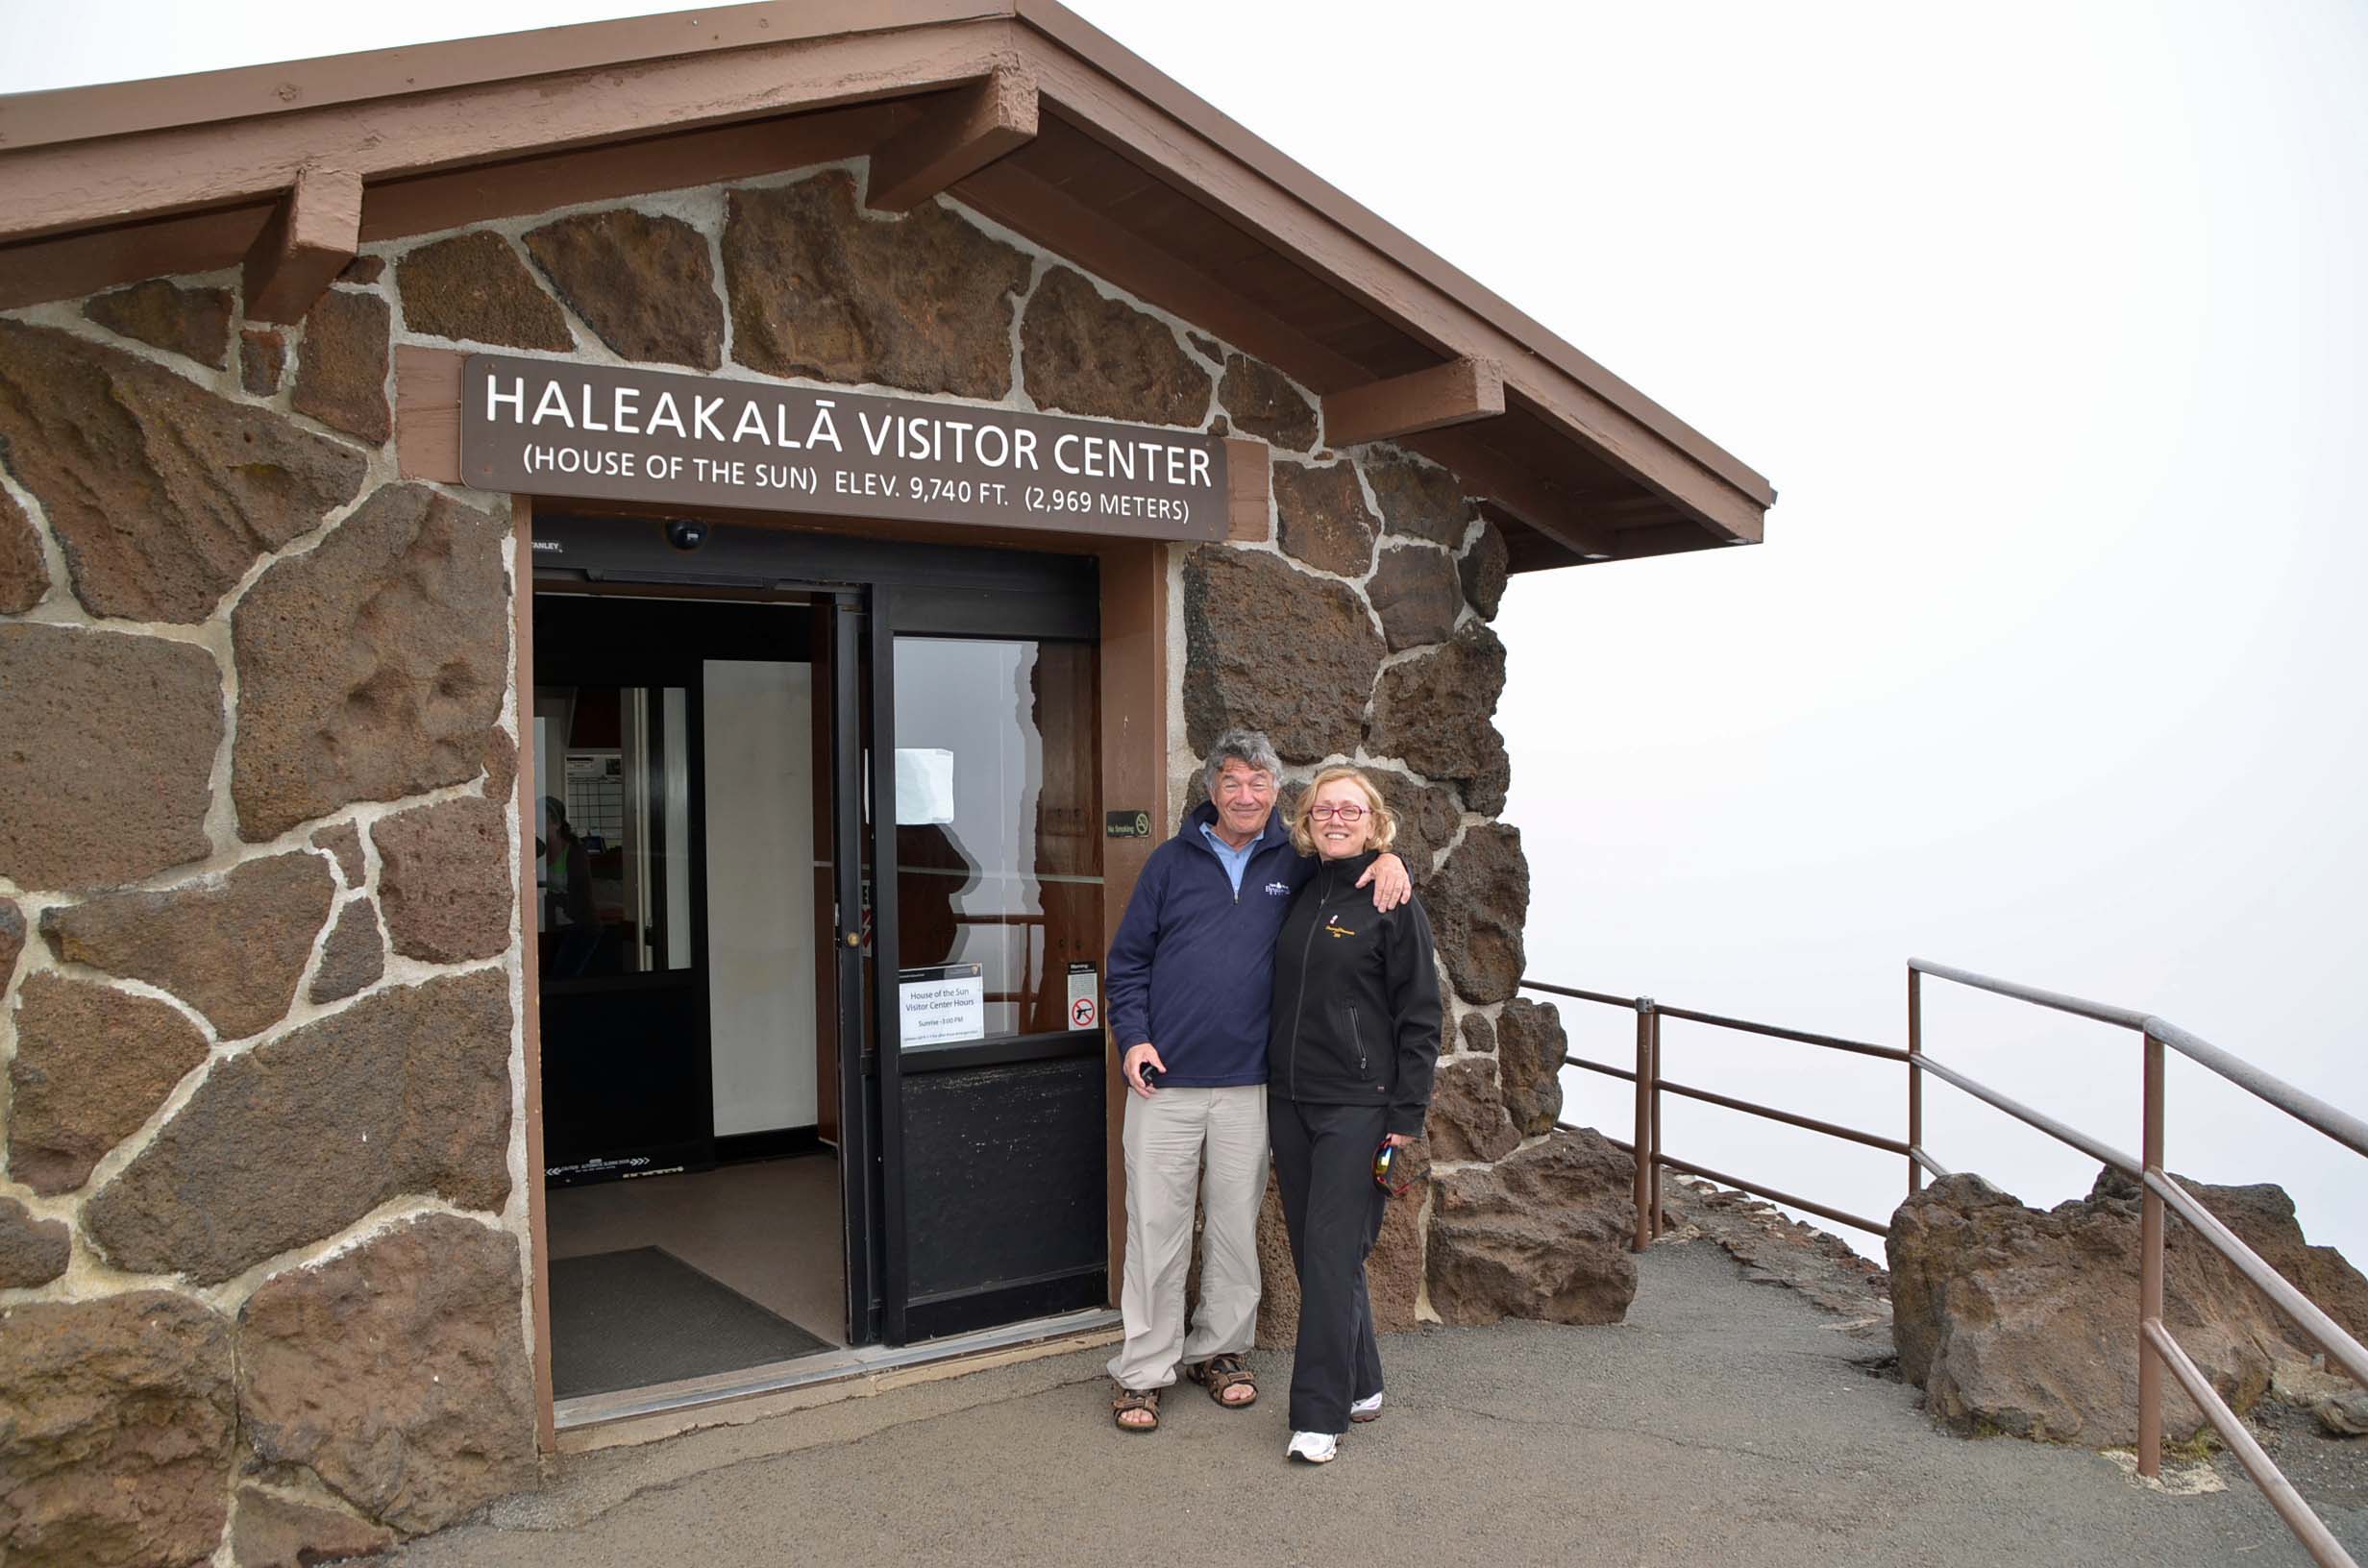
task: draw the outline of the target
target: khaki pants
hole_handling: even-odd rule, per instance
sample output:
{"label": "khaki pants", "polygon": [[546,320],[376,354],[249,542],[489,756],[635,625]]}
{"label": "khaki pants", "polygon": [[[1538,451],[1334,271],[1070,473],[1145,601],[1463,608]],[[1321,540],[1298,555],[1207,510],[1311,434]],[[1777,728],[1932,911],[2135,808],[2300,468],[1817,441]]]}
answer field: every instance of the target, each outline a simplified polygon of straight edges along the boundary
{"label": "khaki pants", "polygon": [[[1107,1366],[1111,1378],[1132,1390],[1165,1387],[1174,1383],[1179,1363],[1247,1351],[1253,1343],[1260,1282],[1255,1232],[1269,1170],[1267,1089],[1259,1085],[1223,1088],[1164,1088],[1148,1099],[1128,1092],[1122,1135],[1126,1180],[1126,1244],[1121,1299],[1125,1339]],[[1185,1322],[1185,1296],[1196,1191],[1204,1207],[1199,1301],[1188,1334]]]}

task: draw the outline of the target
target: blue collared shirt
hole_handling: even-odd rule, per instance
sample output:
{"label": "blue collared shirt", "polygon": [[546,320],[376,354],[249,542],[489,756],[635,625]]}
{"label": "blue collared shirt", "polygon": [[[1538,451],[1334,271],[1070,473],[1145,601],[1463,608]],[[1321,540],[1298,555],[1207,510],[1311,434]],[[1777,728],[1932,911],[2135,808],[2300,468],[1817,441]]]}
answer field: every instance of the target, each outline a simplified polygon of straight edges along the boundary
{"label": "blue collared shirt", "polygon": [[1200,826],[1200,831],[1222,864],[1229,877],[1235,896],[1239,898],[1245,872],[1252,854],[1260,845],[1260,840],[1254,837],[1238,849],[1229,846],[1216,832],[1212,824],[1204,822]]}

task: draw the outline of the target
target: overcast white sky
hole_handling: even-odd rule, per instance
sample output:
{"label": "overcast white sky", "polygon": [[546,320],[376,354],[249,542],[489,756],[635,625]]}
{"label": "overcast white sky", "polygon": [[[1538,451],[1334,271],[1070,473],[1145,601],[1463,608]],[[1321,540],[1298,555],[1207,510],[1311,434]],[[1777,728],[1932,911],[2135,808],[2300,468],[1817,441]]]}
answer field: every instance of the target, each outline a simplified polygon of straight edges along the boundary
{"label": "overcast white sky", "polygon": [[[2368,579],[2368,7],[2332,0],[2231,5],[1584,4],[1080,0],[1074,8],[1205,98],[1480,279],[1770,477],[1782,492],[1763,547],[1518,578],[1498,624],[1513,655],[1503,723],[1537,888],[1528,938],[1533,975],[1898,1044],[1910,953],[2159,1013],[2357,1113],[2368,1113],[2362,964],[2368,632],[2351,600]],[[417,1],[387,9],[0,2],[0,91],[162,74],[680,7]],[[2125,1148],[2136,1148],[2137,1047],[2120,1033],[1928,986],[1929,1049]],[[2285,1184],[2310,1234],[2368,1262],[2362,1164],[2190,1068],[2172,1075],[2171,1164],[2204,1179]],[[1668,1075],[1897,1134],[1905,1096],[1896,1069],[1778,1043],[1738,1046],[1669,1025]],[[1900,1162],[1674,1100],[1666,1116],[1672,1153],[1880,1217],[1902,1189]],[[2086,1189],[2087,1164],[1936,1082],[1928,1092],[1928,1146],[2042,1205]],[[1624,1126],[1626,1085],[1572,1074],[1578,1117]],[[1574,1018],[1580,1049],[1624,1061],[1627,1017]]]}

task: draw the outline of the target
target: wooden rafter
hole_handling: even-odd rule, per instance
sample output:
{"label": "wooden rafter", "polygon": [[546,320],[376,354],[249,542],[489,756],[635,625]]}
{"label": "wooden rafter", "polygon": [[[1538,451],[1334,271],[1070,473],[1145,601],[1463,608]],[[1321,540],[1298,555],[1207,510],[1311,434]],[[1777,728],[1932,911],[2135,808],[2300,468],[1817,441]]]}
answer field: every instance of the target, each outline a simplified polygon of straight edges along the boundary
{"label": "wooden rafter", "polygon": [[1464,356],[1434,367],[1333,392],[1323,398],[1323,422],[1326,443],[1340,448],[1462,425],[1500,415],[1506,410],[1502,367],[1490,360]]}
{"label": "wooden rafter", "polygon": [[865,205],[878,211],[900,213],[913,208],[1034,138],[1038,126],[1038,94],[1034,75],[1015,65],[997,69],[976,84],[952,93],[948,103],[894,135],[873,153]]}
{"label": "wooden rafter", "polygon": [[246,315],[252,320],[291,324],[301,319],[356,254],[358,244],[363,187],[361,176],[347,170],[308,167],[301,170],[244,259],[243,280]]}

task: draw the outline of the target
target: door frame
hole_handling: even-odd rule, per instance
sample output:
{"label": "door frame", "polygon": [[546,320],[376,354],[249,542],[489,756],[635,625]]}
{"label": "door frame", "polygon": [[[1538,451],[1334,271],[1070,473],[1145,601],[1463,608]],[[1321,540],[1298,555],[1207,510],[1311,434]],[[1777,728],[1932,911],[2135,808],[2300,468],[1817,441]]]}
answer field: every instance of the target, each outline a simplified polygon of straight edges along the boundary
{"label": "door frame", "polygon": [[[1102,934],[1105,952],[1145,861],[1169,830],[1169,629],[1177,549],[1158,540],[949,532],[939,526],[818,525],[802,519],[797,533],[834,546],[827,553],[851,566],[879,564],[859,582],[758,581],[741,571],[636,571],[616,576],[659,589],[695,584],[799,588],[830,599],[835,654],[862,650],[861,672],[892,668],[896,596],[900,592],[993,613],[984,591],[919,586],[895,558],[901,547],[957,545],[1089,556],[1098,561],[1098,760],[1104,809],[1148,810],[1155,825],[1151,837],[1104,840]],[[875,1115],[870,1100],[901,1082],[896,1051],[879,1052],[872,1073],[845,1051],[846,1021],[863,1007],[860,949],[846,943],[849,911],[860,936],[860,857],[835,845],[842,929],[833,932],[841,971],[841,1168],[880,1173],[878,1188],[843,1181],[846,1234],[902,1239],[902,1227],[887,1223],[888,1182],[893,1171],[899,1211],[903,1195],[896,1116]],[[536,1434],[542,1452],[557,1449],[550,1338],[550,1255],[543,1169],[542,1063],[539,1002],[534,985],[522,982],[521,1020],[526,1146],[530,1333],[536,1394]],[[1124,1243],[1123,1094],[1119,1054],[1103,1030],[1108,1305],[1116,1306]],[[536,501],[513,496],[513,679],[526,706],[531,702]],[[514,802],[520,815],[513,882],[526,887],[532,871],[533,726],[520,723]],[[891,1264],[846,1248],[850,1330],[886,1298],[878,1288]],[[862,788],[861,747],[845,745],[850,705],[834,703],[834,795]],[[876,735],[894,736],[893,681],[876,681],[856,696]],[[661,524],[662,516],[601,516],[549,501],[543,503],[549,525],[564,517],[620,530]],[[896,1038],[894,986],[876,986],[872,999],[876,1039]],[[894,877],[875,875],[875,932],[895,932]],[[872,812],[876,866],[894,866],[893,812]],[[517,898],[517,952],[530,959],[535,939],[530,897]],[[857,661],[834,656],[834,685],[841,690],[857,675]],[[836,810],[833,837],[860,828]],[[740,514],[728,521],[769,532],[777,529]],[[875,1152],[861,1135],[880,1128],[881,1146]],[[870,1337],[885,1337],[892,1325],[880,1320]],[[866,1204],[858,1232],[854,1201]],[[684,568],[709,564],[692,555]]]}

